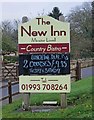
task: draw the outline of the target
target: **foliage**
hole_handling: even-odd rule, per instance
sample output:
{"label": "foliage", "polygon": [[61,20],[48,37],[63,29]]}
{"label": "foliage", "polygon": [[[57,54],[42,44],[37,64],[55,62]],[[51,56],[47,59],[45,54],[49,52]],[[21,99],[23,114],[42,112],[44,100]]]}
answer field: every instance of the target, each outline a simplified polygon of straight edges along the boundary
{"label": "foliage", "polygon": [[17,51],[16,44],[15,42],[11,40],[11,37],[3,35],[2,36],[2,50],[5,52],[13,52]]}
{"label": "foliage", "polygon": [[[74,83],[72,83],[72,89],[70,95],[69,93],[67,97],[68,99],[68,107],[65,109],[60,109],[54,110],[51,112],[32,113],[29,111],[22,112],[19,110],[21,106],[21,100],[16,101],[11,104],[7,105],[6,104],[3,108],[3,118],[34,118],[34,119],[35,120],[35,118],[43,118],[43,119],[46,118],[46,119],[49,118],[61,118],[59,119],[66,118],[82,118],[87,119],[92,118],[92,80],[94,77],[88,77],[90,78],[86,78],[78,81]],[[60,94],[32,94],[31,100],[30,100],[33,105],[37,104],[38,105],[42,104],[43,100],[55,100],[57,99],[60,105]]]}
{"label": "foliage", "polygon": [[58,7],[54,7],[51,13],[48,14],[48,16],[50,16],[58,20],[59,20],[59,16],[62,15],[62,14],[59,9]]}
{"label": "foliage", "polygon": [[3,21],[2,24],[2,28],[1,26],[2,30],[2,48],[3,52],[13,52],[17,51],[17,38],[18,40],[17,35],[17,29],[11,21],[5,20],[7,21]]}
{"label": "foliage", "polygon": [[92,53],[92,20],[91,3],[84,3],[82,6],[78,7],[77,7],[71,11],[72,12],[68,15],[68,19],[66,19],[70,22],[71,28],[71,49],[72,55],[74,52],[74,56],[72,57],[77,58],[90,57],[92,54],[94,57],[94,53]]}
{"label": "foliage", "polygon": [[4,62],[8,62],[13,63],[18,62],[18,56],[4,56]]}

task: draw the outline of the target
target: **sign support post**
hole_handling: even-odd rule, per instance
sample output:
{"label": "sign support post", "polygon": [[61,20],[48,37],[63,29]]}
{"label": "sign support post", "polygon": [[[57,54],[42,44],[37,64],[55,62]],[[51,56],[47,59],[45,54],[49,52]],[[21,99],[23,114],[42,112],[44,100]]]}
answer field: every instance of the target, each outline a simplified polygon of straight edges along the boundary
{"label": "sign support post", "polygon": [[62,93],[64,94],[61,94],[61,108],[66,108],[67,106],[67,97],[66,93]]}
{"label": "sign support post", "polygon": [[[60,102],[61,108],[66,108],[67,106],[67,97],[66,93],[61,93],[61,104]],[[59,21],[64,22],[65,20],[63,15],[59,16]]]}

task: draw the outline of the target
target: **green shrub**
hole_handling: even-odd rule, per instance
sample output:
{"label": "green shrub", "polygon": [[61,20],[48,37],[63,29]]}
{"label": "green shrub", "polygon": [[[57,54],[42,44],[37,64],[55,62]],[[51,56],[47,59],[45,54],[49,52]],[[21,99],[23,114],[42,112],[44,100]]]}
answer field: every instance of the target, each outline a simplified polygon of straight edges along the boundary
{"label": "green shrub", "polygon": [[9,62],[13,63],[18,62],[18,56],[4,56],[4,62]]}

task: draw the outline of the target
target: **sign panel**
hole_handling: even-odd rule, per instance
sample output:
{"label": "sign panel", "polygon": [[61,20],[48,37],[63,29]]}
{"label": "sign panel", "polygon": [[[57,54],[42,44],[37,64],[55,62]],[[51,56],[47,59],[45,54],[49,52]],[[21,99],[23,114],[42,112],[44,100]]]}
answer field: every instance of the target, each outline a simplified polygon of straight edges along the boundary
{"label": "sign panel", "polygon": [[59,21],[51,17],[47,16],[40,16],[28,22],[20,24],[18,28],[18,33],[19,61],[19,88],[20,92],[45,92],[51,92],[53,93],[58,92],[56,93],[63,92],[70,92],[70,27],[69,23]]}
{"label": "sign panel", "polygon": [[37,53],[60,53],[69,52],[69,43],[62,43],[64,44],[58,43],[53,44],[55,43],[52,44],[52,43],[48,44],[19,44],[19,54],[25,54],[30,53],[28,54]]}
{"label": "sign panel", "polygon": [[70,26],[68,22],[61,22],[51,17],[47,16],[42,16],[44,17],[38,17],[34,19],[31,20],[31,21],[24,23],[23,22],[20,26],[19,24],[18,31],[18,39],[19,37],[18,42],[20,44],[30,44],[35,43],[35,44],[39,43],[37,44],[41,43],[39,44],[44,43],[70,43]]}
{"label": "sign panel", "polygon": [[65,75],[61,76],[63,75],[57,76],[59,75],[50,76],[52,75],[46,76],[41,75],[39,76],[19,76],[20,81],[19,82],[20,86],[19,90],[20,88],[20,92],[25,92],[29,93],[27,92],[38,93],[50,93],[48,92],[55,93],[62,93],[62,91],[65,93],[69,93],[70,91],[70,83],[71,85],[70,80],[70,75]]}
{"label": "sign panel", "polygon": [[19,74],[22,75],[61,75],[70,74],[70,59],[69,54],[65,54],[65,53],[63,54],[38,54],[20,55],[19,58]]}

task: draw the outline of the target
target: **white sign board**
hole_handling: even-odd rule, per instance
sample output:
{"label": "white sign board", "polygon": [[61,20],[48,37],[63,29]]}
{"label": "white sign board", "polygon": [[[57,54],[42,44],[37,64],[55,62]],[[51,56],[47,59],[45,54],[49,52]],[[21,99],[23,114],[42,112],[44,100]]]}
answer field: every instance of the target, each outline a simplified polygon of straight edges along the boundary
{"label": "white sign board", "polygon": [[18,36],[19,38],[18,43],[21,44],[27,44],[36,43],[34,44],[39,43],[70,43],[70,26],[68,22],[62,22],[55,19],[51,17],[47,16],[42,16],[44,17],[38,17],[28,22],[24,23],[21,24],[18,29]]}
{"label": "white sign board", "polygon": [[56,20],[54,18],[47,16],[40,16],[28,22],[20,24],[18,30],[18,34],[19,54],[19,88],[20,92],[35,92],[41,93],[45,92],[50,93],[50,92],[55,93],[70,92],[70,54],[69,56],[70,50],[70,27],[69,23]]}
{"label": "white sign board", "polygon": [[71,85],[70,80],[70,75],[65,75],[61,76],[55,75],[57,76],[22,76],[18,77],[20,78],[19,85],[20,83],[20,92],[31,92],[31,90],[33,94],[36,90],[36,93],[41,93],[39,92],[43,93],[41,92],[48,93],[48,92],[55,93],[62,93],[62,91],[66,93],[70,92],[70,83]]}

